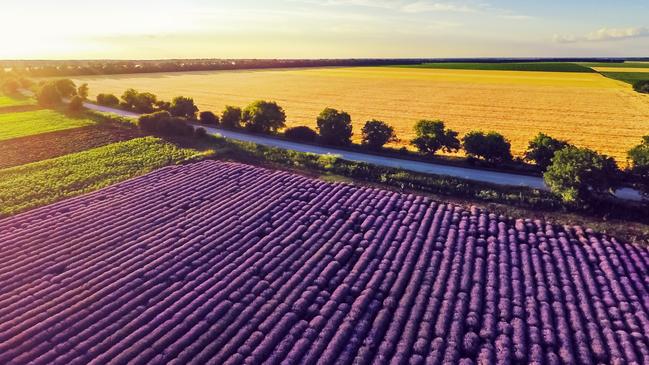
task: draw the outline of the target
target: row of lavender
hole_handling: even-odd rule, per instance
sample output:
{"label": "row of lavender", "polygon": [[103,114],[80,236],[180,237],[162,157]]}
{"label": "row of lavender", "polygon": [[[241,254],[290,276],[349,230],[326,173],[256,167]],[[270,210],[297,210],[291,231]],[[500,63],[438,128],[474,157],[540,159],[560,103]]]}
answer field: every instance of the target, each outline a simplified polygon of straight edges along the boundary
{"label": "row of lavender", "polygon": [[649,250],[571,227],[561,228],[530,219],[512,222],[479,210],[436,203],[424,197],[322,182],[299,176],[237,164],[206,161],[191,165],[170,167],[92,194],[0,221],[0,363],[72,364],[95,363],[275,363],[392,363],[396,364],[477,363],[649,363]]}

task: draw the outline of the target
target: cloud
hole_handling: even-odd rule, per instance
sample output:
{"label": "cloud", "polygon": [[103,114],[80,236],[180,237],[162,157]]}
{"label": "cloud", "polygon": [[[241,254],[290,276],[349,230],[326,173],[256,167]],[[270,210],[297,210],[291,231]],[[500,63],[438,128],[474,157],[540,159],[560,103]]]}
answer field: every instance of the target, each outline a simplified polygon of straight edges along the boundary
{"label": "cloud", "polygon": [[465,5],[450,3],[435,2],[425,1],[417,1],[412,3],[406,4],[401,7],[400,10],[407,13],[437,12],[474,12],[478,9]]}
{"label": "cloud", "polygon": [[300,2],[328,6],[351,6],[366,7],[390,10],[406,13],[446,12],[476,12],[478,8],[466,4],[462,4],[455,2],[445,2],[429,0],[339,0],[328,0],[324,1],[306,0],[289,0],[295,2]]}
{"label": "cloud", "polygon": [[596,42],[622,40],[634,38],[649,37],[649,27],[630,27],[628,28],[602,28],[583,36],[567,35],[561,35],[555,34],[553,40],[558,43]]}

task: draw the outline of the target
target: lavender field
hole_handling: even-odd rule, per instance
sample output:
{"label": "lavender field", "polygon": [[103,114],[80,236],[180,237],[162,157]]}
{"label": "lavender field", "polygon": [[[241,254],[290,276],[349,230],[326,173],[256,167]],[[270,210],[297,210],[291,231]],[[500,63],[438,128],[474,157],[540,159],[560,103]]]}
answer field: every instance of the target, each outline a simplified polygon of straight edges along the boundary
{"label": "lavender field", "polygon": [[0,364],[170,363],[381,364],[501,363],[506,364],[649,364],[649,250],[575,227],[559,227],[534,220],[508,220],[481,210],[439,203],[423,197],[341,184],[332,184],[284,172],[231,163],[208,161],[168,168],[102,190],[0,221]]}

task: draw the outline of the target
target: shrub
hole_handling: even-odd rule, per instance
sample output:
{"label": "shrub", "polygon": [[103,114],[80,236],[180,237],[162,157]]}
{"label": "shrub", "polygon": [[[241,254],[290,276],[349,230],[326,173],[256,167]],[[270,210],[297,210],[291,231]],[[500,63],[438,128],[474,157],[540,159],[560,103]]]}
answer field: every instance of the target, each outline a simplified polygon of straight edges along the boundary
{"label": "shrub", "polygon": [[119,100],[115,95],[111,94],[98,94],[96,98],[97,104],[104,106],[111,107],[117,107],[119,104]]}
{"label": "shrub", "polygon": [[312,143],[316,141],[318,137],[317,132],[310,128],[306,126],[298,126],[296,127],[289,128],[285,130],[284,135],[286,138],[297,141],[308,142]]}
{"label": "shrub", "polygon": [[330,108],[325,108],[317,118],[317,127],[321,141],[326,144],[337,145],[347,145],[351,144],[352,130],[351,118],[349,114],[345,112]]}
{"label": "shrub", "polygon": [[61,96],[55,84],[50,82],[41,86],[36,95],[38,103],[42,106],[49,107],[56,105],[61,103]]}
{"label": "shrub", "polygon": [[277,132],[277,131],[285,126],[286,116],[284,110],[276,102],[259,101],[255,101],[243,110],[242,119],[246,128],[247,129],[254,132],[265,133]]}
{"label": "shrub", "polygon": [[80,85],[77,90],[77,95],[81,97],[84,101],[85,100],[88,98],[89,88],[87,83],[83,83],[85,84]]}
{"label": "shrub", "polygon": [[503,135],[495,132],[490,132],[486,133],[479,131],[472,131],[463,137],[462,141],[464,149],[471,158],[481,158],[490,163],[498,163],[512,160],[511,145],[509,141],[505,139]]}
{"label": "shrub", "polygon": [[586,204],[592,202],[601,195],[611,191],[618,185],[619,171],[615,161],[611,158],[586,148],[579,148],[570,146],[556,152],[551,163],[544,175],[545,182],[551,188],[552,192],[556,194],[565,202],[569,204]]}
{"label": "shrub", "polygon": [[194,100],[191,98],[180,96],[173,99],[170,106],[169,110],[170,114],[176,117],[184,117],[190,119],[195,119],[198,109],[194,103]]}
{"label": "shrub", "polygon": [[635,187],[642,192],[645,198],[649,199],[649,135],[643,137],[643,141],[637,146],[628,151],[628,157],[630,164],[630,172],[635,183]]}
{"label": "shrub", "polygon": [[157,98],[154,94],[146,92],[144,93],[140,93],[134,89],[127,89],[121,97],[123,101],[121,106],[127,109],[135,110],[140,113],[151,113],[155,110],[154,106],[155,106],[157,102]]}
{"label": "shrub", "polygon": [[533,162],[544,171],[545,171],[552,161],[551,161],[557,151],[558,151],[570,145],[565,141],[553,138],[543,133],[539,133],[534,139],[529,142],[528,148],[524,156],[527,161]]}
{"label": "shrub", "polygon": [[18,79],[11,78],[2,82],[2,86],[1,88],[3,93],[10,95],[13,95],[18,94],[18,90],[22,87]]}
{"label": "shrub", "polygon": [[206,129],[199,127],[194,130],[194,135],[198,138],[202,138],[200,139],[207,137],[207,133]]}
{"label": "shrub", "polygon": [[393,127],[382,121],[376,120],[371,120],[366,122],[362,129],[362,144],[367,147],[374,150],[380,150],[386,143],[398,141]]}
{"label": "shrub", "polygon": [[54,81],[54,84],[59,93],[62,98],[66,98],[71,97],[77,94],[77,88],[75,84],[72,80],[68,79],[61,79]]}
{"label": "shrub", "polygon": [[159,100],[154,103],[155,108],[159,111],[170,111],[171,107],[171,102]]}
{"label": "shrub", "polygon": [[414,130],[417,137],[410,142],[421,152],[428,155],[434,155],[437,151],[442,150],[448,152],[455,152],[459,150],[461,146],[457,137],[458,133],[455,131],[445,128],[444,122],[440,121],[421,120],[415,124]]}
{"label": "shrub", "polygon": [[240,128],[241,126],[242,112],[240,108],[232,106],[226,106],[222,114],[221,121],[221,126],[227,128]]}
{"label": "shrub", "polygon": [[148,132],[170,136],[190,136],[194,134],[194,128],[187,124],[184,119],[172,116],[168,111],[160,111],[150,114],[142,115],[138,121],[138,126],[143,130]]}
{"label": "shrub", "polygon": [[84,100],[81,96],[77,95],[71,99],[69,104],[68,105],[68,110],[74,112],[80,111],[83,107],[83,104]]}
{"label": "shrub", "polygon": [[640,80],[642,81],[637,81],[633,86],[634,90],[640,93],[645,93],[649,94],[649,80]]}
{"label": "shrub", "polygon": [[205,124],[214,125],[218,125],[219,123],[219,117],[212,112],[210,111],[204,111],[200,113],[199,118],[201,123]]}

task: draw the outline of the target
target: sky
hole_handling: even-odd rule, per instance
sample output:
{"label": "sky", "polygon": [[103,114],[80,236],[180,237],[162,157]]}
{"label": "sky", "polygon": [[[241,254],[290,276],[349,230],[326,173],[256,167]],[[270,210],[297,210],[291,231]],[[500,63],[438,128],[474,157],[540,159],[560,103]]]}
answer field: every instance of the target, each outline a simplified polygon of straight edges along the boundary
{"label": "sky", "polygon": [[113,0],[109,1],[83,0],[2,0],[0,7],[0,59],[155,59],[178,58],[420,58],[485,57],[616,57],[649,56],[649,0],[548,0],[538,1],[518,0],[282,0]]}

